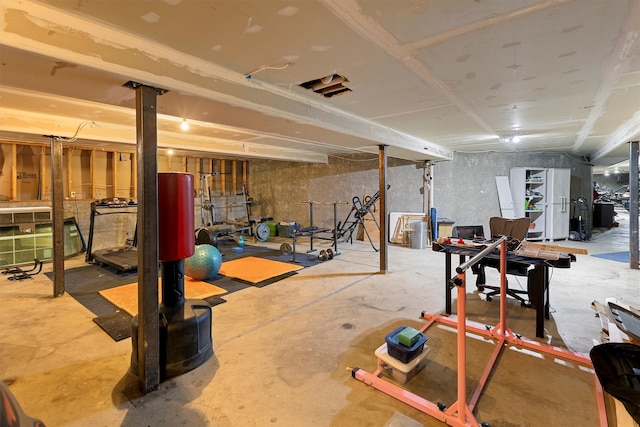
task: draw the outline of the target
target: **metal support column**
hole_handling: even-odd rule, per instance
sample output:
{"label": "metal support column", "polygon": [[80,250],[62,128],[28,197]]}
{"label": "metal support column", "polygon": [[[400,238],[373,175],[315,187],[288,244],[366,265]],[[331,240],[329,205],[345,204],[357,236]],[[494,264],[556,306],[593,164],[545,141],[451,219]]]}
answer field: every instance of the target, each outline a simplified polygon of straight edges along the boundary
{"label": "metal support column", "polygon": [[385,274],[388,269],[388,244],[386,236],[388,235],[387,214],[387,207],[386,203],[387,193],[387,145],[379,145],[379,181],[380,207],[379,212],[380,226],[379,230],[380,252],[380,272]]}
{"label": "metal support column", "polygon": [[638,200],[639,190],[639,170],[638,166],[639,158],[639,141],[630,142],[629,175],[629,190],[630,198],[629,202],[630,226],[629,242],[630,256],[630,269],[639,269],[638,259],[639,243],[639,204]]}
{"label": "metal support column", "polygon": [[63,151],[62,142],[59,137],[49,136],[51,144],[51,171],[52,193],[52,225],[53,247],[53,297],[58,297],[63,295],[65,291],[64,256],[64,212],[63,171]]}
{"label": "metal support column", "polygon": [[138,310],[137,343],[131,343],[137,346],[137,368],[140,389],[144,394],[156,390],[160,382],[160,348],[158,292],[158,223],[157,190],[157,113],[156,102],[158,94],[162,94],[166,91],[132,82],[125,84],[136,91],[137,174],[138,209],[137,214],[138,252]]}

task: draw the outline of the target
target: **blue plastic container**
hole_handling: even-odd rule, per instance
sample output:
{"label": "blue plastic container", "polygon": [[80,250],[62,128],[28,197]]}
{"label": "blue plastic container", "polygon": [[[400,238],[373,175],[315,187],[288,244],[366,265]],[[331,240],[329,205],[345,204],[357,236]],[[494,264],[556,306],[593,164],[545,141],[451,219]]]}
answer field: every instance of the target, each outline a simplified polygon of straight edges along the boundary
{"label": "blue plastic container", "polygon": [[410,347],[405,346],[399,343],[398,336],[405,328],[407,326],[401,326],[386,336],[385,340],[387,344],[387,348],[388,354],[403,363],[408,363],[421,353],[427,340],[426,334],[421,333],[416,343]]}

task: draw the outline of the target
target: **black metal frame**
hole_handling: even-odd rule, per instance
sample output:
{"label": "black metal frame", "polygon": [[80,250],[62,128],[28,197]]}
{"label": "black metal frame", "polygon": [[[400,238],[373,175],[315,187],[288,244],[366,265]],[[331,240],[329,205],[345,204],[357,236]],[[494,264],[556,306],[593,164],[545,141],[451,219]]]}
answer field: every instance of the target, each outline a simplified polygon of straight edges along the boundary
{"label": "black metal frame", "polygon": [[[380,190],[372,196],[367,196],[364,200],[364,204],[359,197],[355,196],[352,200],[352,207],[344,222],[339,222],[336,228],[336,239],[343,239],[352,243],[353,241],[353,233],[357,228],[360,223],[373,249],[377,252],[380,250],[375,246],[371,237],[363,222],[368,213],[371,217],[379,230],[380,226],[371,209],[380,198]],[[387,189],[390,187],[388,184]],[[351,218],[353,214],[353,220]]]}

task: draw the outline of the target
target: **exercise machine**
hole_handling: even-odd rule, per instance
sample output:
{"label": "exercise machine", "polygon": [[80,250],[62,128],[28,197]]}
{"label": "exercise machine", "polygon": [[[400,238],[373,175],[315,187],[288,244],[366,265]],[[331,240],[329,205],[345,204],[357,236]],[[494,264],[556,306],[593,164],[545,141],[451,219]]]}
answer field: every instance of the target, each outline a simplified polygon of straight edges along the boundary
{"label": "exercise machine", "polygon": [[[300,203],[309,204],[310,226],[302,229],[292,230],[291,234],[293,247],[287,243],[282,244],[280,250],[281,254],[292,254],[291,262],[298,262],[296,259],[296,242],[299,237],[309,237],[310,241],[310,248],[307,252],[308,254],[315,252],[313,245],[314,239],[325,240],[329,240],[333,242],[333,249],[329,248],[325,250],[321,250],[317,257],[321,261],[331,260],[335,256],[340,255],[338,248],[338,240],[336,230],[338,229],[337,216],[337,205],[348,205],[347,201],[320,202],[307,200]],[[313,208],[316,204],[333,205],[333,218],[334,226],[333,230],[328,228],[321,228],[313,225],[314,221]]]}
{"label": "exercise machine", "polygon": [[272,221],[274,217],[253,217],[251,214],[251,206],[253,203],[253,199],[248,194],[245,183],[242,185],[242,191],[246,213],[247,222],[250,227],[251,233],[257,240],[262,242],[267,240],[269,236],[269,228],[266,223],[268,221]]}
{"label": "exercise machine", "polygon": [[[336,230],[336,239],[342,239],[351,243],[353,242],[353,233],[357,230],[359,225],[361,226],[373,249],[377,252],[380,250],[375,246],[371,237],[363,221],[370,215],[379,231],[380,227],[377,220],[372,211],[375,207],[375,203],[380,199],[380,190],[372,196],[366,196],[363,201],[355,195],[352,199],[352,207],[349,213],[343,222],[338,223]],[[387,185],[387,189],[389,189],[391,185]]]}
{"label": "exercise machine", "polygon": [[133,214],[137,215],[137,204],[132,199],[112,198],[106,198],[95,201],[91,203],[90,229],[85,262],[96,264],[102,266],[108,266],[114,269],[118,272],[126,272],[136,270],[138,265],[137,242],[137,220],[133,238],[131,241],[127,240],[124,246],[97,250],[93,253],[92,249],[94,238],[94,231],[95,221],[97,217],[107,215],[129,215]]}
{"label": "exercise machine", "polygon": [[[247,217],[243,219],[216,221],[215,212],[211,193],[211,189],[207,182],[207,178],[216,174],[201,174],[200,179],[200,196],[201,218],[201,226],[195,232],[196,244],[210,244],[217,247],[219,238],[224,237],[228,237],[237,234],[246,234],[254,237],[259,241],[266,241],[269,236],[269,228],[265,222],[273,219],[269,217],[252,218],[250,208],[252,201],[248,196],[245,186],[242,187],[243,203]],[[208,194],[208,199],[204,196]]]}

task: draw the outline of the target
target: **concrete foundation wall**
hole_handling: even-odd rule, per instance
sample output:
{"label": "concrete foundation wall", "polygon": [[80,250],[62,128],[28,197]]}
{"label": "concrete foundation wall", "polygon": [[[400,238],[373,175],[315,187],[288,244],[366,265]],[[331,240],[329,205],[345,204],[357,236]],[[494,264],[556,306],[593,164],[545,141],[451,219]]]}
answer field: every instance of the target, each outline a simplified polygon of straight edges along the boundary
{"label": "concrete foundation wall", "polygon": [[509,177],[511,168],[516,167],[559,168],[571,168],[571,199],[583,196],[591,203],[592,189],[591,166],[585,162],[561,154],[499,153],[462,154],[457,152],[452,161],[437,163],[434,167],[434,206],[438,209],[438,217],[447,217],[455,221],[455,225],[484,225],[485,233],[489,233],[489,217],[501,215],[495,179],[496,175]]}
{"label": "concrete foundation wall", "polygon": [[[252,207],[254,215],[271,216],[277,221],[296,221],[304,227],[309,225],[309,207],[303,200],[326,201],[342,200],[349,201],[349,206],[340,206],[338,220],[343,220],[350,210],[352,197],[375,193],[378,189],[378,158],[372,155],[347,156],[331,157],[328,164],[310,164],[259,160],[251,162],[251,195],[256,201]],[[509,176],[511,167],[571,168],[571,199],[584,195],[591,203],[592,187],[591,166],[585,162],[560,154],[498,153],[464,154],[456,153],[452,161],[436,163],[433,167],[433,205],[437,210],[438,219],[445,217],[455,221],[455,225],[482,225],[489,232],[488,220],[491,216],[501,216],[495,180],[495,176]],[[389,159],[388,182],[390,186],[387,203],[389,212],[427,212],[424,185],[429,182],[422,164]],[[314,225],[333,228],[333,217],[332,208],[328,206],[314,206]]]}
{"label": "concrete foundation wall", "polygon": [[[313,226],[333,228],[333,201],[345,201],[349,204],[338,206],[337,221],[344,221],[351,209],[353,198],[358,197],[362,202],[367,195],[374,195],[378,190],[378,156],[371,154],[330,157],[328,164],[314,164],[261,160],[253,160],[250,164],[250,183],[251,195],[254,200],[252,207],[252,216],[264,216],[273,217],[275,221],[297,222],[303,227],[310,226],[310,210],[308,200],[322,203],[313,205]],[[422,193],[424,165],[395,159],[389,159],[387,180],[389,185],[387,204],[388,211],[423,212],[426,208],[426,199]]]}
{"label": "concrete foundation wall", "polygon": [[[501,216],[494,176],[509,176],[511,167],[571,168],[571,199],[583,196],[591,203],[593,181],[590,166],[584,162],[559,154],[501,153],[461,154],[457,153],[452,161],[436,163],[432,169],[432,181],[423,162],[412,162],[389,158],[388,163],[388,212],[403,212],[420,213],[428,211],[426,184],[432,185],[433,205],[437,210],[439,219],[445,217],[455,221],[455,225],[482,225],[488,233],[488,221],[491,216]],[[363,203],[366,196],[375,194],[378,190],[378,156],[373,153],[347,156],[330,156],[328,164],[314,164],[261,160],[253,160],[250,164],[251,217],[272,217],[276,221],[298,222],[303,228],[311,225],[308,199],[314,201],[313,225],[333,229],[334,220],[333,201],[348,202],[338,206],[337,221],[344,222],[352,207],[353,198],[358,197]],[[132,239],[135,228],[136,215],[107,215],[96,220],[93,250],[124,245],[127,239]],[[242,196],[213,198],[217,221],[239,219],[246,215]],[[89,236],[90,200],[64,202],[65,217],[75,217],[86,241]],[[194,224],[198,229],[202,223],[199,197],[195,201]],[[50,202],[17,202],[10,206],[50,206]]]}

